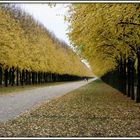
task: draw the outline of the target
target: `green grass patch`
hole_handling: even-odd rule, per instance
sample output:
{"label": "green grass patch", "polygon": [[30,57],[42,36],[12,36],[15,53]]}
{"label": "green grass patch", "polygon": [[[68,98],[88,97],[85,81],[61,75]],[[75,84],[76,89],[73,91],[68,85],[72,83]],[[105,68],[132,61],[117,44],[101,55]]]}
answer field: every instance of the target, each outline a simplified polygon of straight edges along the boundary
{"label": "green grass patch", "polygon": [[140,104],[136,104],[136,103],[120,93],[120,92],[99,80],[90,83],[61,97],[55,99],[49,102],[44,103],[40,106],[28,112],[13,120],[0,124],[0,136],[18,136],[23,137],[21,136],[46,137],[50,136],[57,137],[86,137],[118,137],[135,137],[140,136],[140,123],[139,125],[140,117]]}

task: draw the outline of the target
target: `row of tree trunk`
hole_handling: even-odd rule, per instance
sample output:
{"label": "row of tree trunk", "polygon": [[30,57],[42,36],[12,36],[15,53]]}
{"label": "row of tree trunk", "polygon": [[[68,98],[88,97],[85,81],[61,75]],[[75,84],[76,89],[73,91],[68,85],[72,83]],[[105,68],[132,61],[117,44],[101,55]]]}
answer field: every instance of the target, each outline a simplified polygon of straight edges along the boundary
{"label": "row of tree trunk", "polygon": [[31,72],[27,70],[25,70],[19,71],[16,67],[16,69],[13,67],[9,69],[7,68],[3,69],[1,65],[0,66],[0,86],[1,86],[5,85],[6,87],[10,85],[11,86],[18,85],[16,86],[23,85],[21,86],[26,85],[43,84],[43,83],[52,82],[66,81],[70,81],[79,80],[83,78],[81,77],[70,75],[65,74],[61,75],[59,74],[55,74],[44,72]]}
{"label": "row of tree trunk", "polygon": [[137,60],[138,61],[137,66],[137,71],[135,68],[134,63],[135,65],[135,60],[131,58],[128,58],[127,62],[125,59],[121,59],[118,66],[118,69],[114,71],[112,71],[108,73],[102,77],[103,81],[104,81],[109,84],[121,91],[124,95],[126,95],[131,98],[131,99],[136,101],[138,104],[140,101],[140,55],[138,55]]}

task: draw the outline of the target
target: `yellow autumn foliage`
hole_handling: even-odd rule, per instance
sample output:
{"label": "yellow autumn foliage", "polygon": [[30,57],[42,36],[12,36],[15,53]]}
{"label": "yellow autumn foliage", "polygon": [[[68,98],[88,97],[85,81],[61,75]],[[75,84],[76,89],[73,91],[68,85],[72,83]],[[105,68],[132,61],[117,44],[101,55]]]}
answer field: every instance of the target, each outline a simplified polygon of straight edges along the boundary
{"label": "yellow autumn foliage", "polygon": [[72,44],[81,54],[85,59],[87,59],[92,67],[93,73],[99,76],[101,76],[108,72],[117,68],[120,60],[126,60],[126,61],[130,58],[135,60],[140,47],[140,4],[100,4],[95,3],[91,4],[73,4],[69,6],[69,14],[66,18],[69,23],[69,32],[68,34]]}
{"label": "yellow autumn foliage", "polygon": [[60,41],[54,36],[42,25],[36,21],[29,15],[23,11],[15,7],[8,5],[2,5],[4,4],[0,5],[0,34],[1,32],[0,39],[0,63],[4,68],[6,67],[10,68],[13,67],[17,68],[21,70],[26,69],[24,70],[39,72],[46,72],[50,73],[65,74],[81,76],[91,76],[92,74],[90,70],[82,63],[78,55],[72,51],[72,49],[66,44]]}

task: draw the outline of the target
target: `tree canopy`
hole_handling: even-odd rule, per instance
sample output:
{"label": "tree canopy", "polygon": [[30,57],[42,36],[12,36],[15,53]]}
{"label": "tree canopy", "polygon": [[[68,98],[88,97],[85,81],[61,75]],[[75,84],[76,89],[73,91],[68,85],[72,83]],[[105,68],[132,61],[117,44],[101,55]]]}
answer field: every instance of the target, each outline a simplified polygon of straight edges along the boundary
{"label": "tree canopy", "polygon": [[89,62],[92,67],[94,74],[101,76],[110,71],[117,68],[120,60],[127,60],[130,58],[136,60],[136,55],[139,50],[140,45],[140,4],[72,4],[69,9],[69,15],[67,18],[70,24],[69,28],[70,32],[68,34],[72,44],[81,52],[82,56],[86,58]]}
{"label": "tree canopy", "polygon": [[0,6],[0,33],[1,31],[0,40],[0,64],[1,64],[3,68],[8,68],[8,69],[12,67],[18,68],[20,70],[25,70],[39,72],[44,72],[61,74],[65,74],[81,76],[87,76],[91,75],[91,73],[89,69],[82,63],[80,57],[75,53],[72,50],[67,44],[57,38],[45,27],[31,16],[19,8],[14,5],[2,4]]}

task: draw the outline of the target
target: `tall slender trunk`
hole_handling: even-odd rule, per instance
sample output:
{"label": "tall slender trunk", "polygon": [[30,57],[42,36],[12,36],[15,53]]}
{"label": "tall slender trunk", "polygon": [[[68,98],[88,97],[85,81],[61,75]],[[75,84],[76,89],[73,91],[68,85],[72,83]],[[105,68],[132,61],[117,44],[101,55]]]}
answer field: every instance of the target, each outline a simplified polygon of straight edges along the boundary
{"label": "tall slender trunk", "polygon": [[41,75],[41,71],[39,74],[40,81],[39,82],[41,85],[41,79],[42,81]]}
{"label": "tall slender trunk", "polygon": [[35,84],[37,84],[37,73],[36,72],[34,73],[35,77]]}
{"label": "tall slender trunk", "polygon": [[34,85],[35,84],[34,79],[34,72],[32,72],[32,84]]}
{"label": "tall slender trunk", "polygon": [[8,69],[7,67],[4,71],[4,79],[5,85],[7,88],[8,84]]}
{"label": "tall slender trunk", "polygon": [[126,61],[125,58],[122,62],[122,68],[120,76],[121,74],[121,80],[122,82],[121,83],[122,87],[121,85],[121,90],[124,95],[126,95]]}
{"label": "tall slender trunk", "polygon": [[125,96],[126,94],[126,78],[127,80],[126,75],[126,59],[124,59],[123,68],[123,92]]}
{"label": "tall slender trunk", "polygon": [[8,73],[8,75],[9,85],[13,84],[12,83],[12,69],[11,67]]}
{"label": "tall slender trunk", "polygon": [[47,77],[47,82],[50,82],[50,74],[48,72]]}
{"label": "tall slender trunk", "polygon": [[134,61],[132,59],[131,66],[131,90],[130,95],[132,100],[134,100],[135,96],[134,98],[134,80],[135,70],[134,65]]}
{"label": "tall slender trunk", "polygon": [[16,84],[18,87],[19,83],[19,72],[17,67],[16,74]]}
{"label": "tall slender trunk", "polygon": [[35,84],[37,84],[37,72],[35,72]]}
{"label": "tall slender trunk", "polygon": [[54,74],[51,74],[52,78],[52,81],[55,82],[55,78]]}
{"label": "tall slender trunk", "polygon": [[129,59],[130,73],[130,95],[131,99],[135,100],[134,99],[134,76],[135,72],[134,63],[135,61],[133,59]]}
{"label": "tall slender trunk", "polygon": [[44,71],[44,83],[46,83],[46,73]]}
{"label": "tall slender trunk", "polygon": [[43,77],[43,83],[45,83],[45,73],[44,72],[42,73]]}
{"label": "tall slender trunk", "polygon": [[20,70],[20,85],[23,85],[22,80],[22,72]]}
{"label": "tall slender trunk", "polygon": [[131,87],[131,71],[130,68],[131,70],[130,63],[131,63],[130,60],[131,62],[130,58],[128,58],[127,69],[127,79],[128,85],[127,92],[127,96],[130,97]]}
{"label": "tall slender trunk", "polygon": [[137,71],[138,72],[137,75],[137,87],[136,98],[136,102],[139,103],[140,101],[140,50],[137,55],[138,60]]}
{"label": "tall slender trunk", "polygon": [[3,73],[2,66],[0,64],[0,87],[2,84],[2,79]]}
{"label": "tall slender trunk", "polygon": [[25,84],[28,85],[29,84],[28,71],[26,69],[25,78]]}
{"label": "tall slender trunk", "polygon": [[29,72],[29,85],[31,85],[31,72]]}
{"label": "tall slender trunk", "polygon": [[13,86],[15,83],[15,70],[13,66],[12,69],[12,81],[11,85]]}
{"label": "tall slender trunk", "polygon": [[49,82],[53,81],[52,80],[52,75],[53,74],[49,73],[48,78],[49,78]]}
{"label": "tall slender trunk", "polygon": [[48,74],[44,73],[44,83],[48,82],[47,81],[46,77],[47,75]]}
{"label": "tall slender trunk", "polygon": [[38,82],[40,85],[40,72],[38,72]]}
{"label": "tall slender trunk", "polygon": [[38,72],[36,72],[36,82],[38,85]]}
{"label": "tall slender trunk", "polygon": [[57,74],[54,74],[55,83],[57,80]]}
{"label": "tall slender trunk", "polygon": [[22,71],[21,82],[22,87],[24,84],[25,74],[23,69]]}
{"label": "tall slender trunk", "polygon": [[123,63],[122,58],[121,58],[119,66],[119,78],[118,76],[119,80],[119,89],[122,93],[123,91],[123,79],[124,81],[123,76]]}
{"label": "tall slender trunk", "polygon": [[41,71],[41,83],[43,83],[43,75]]}

